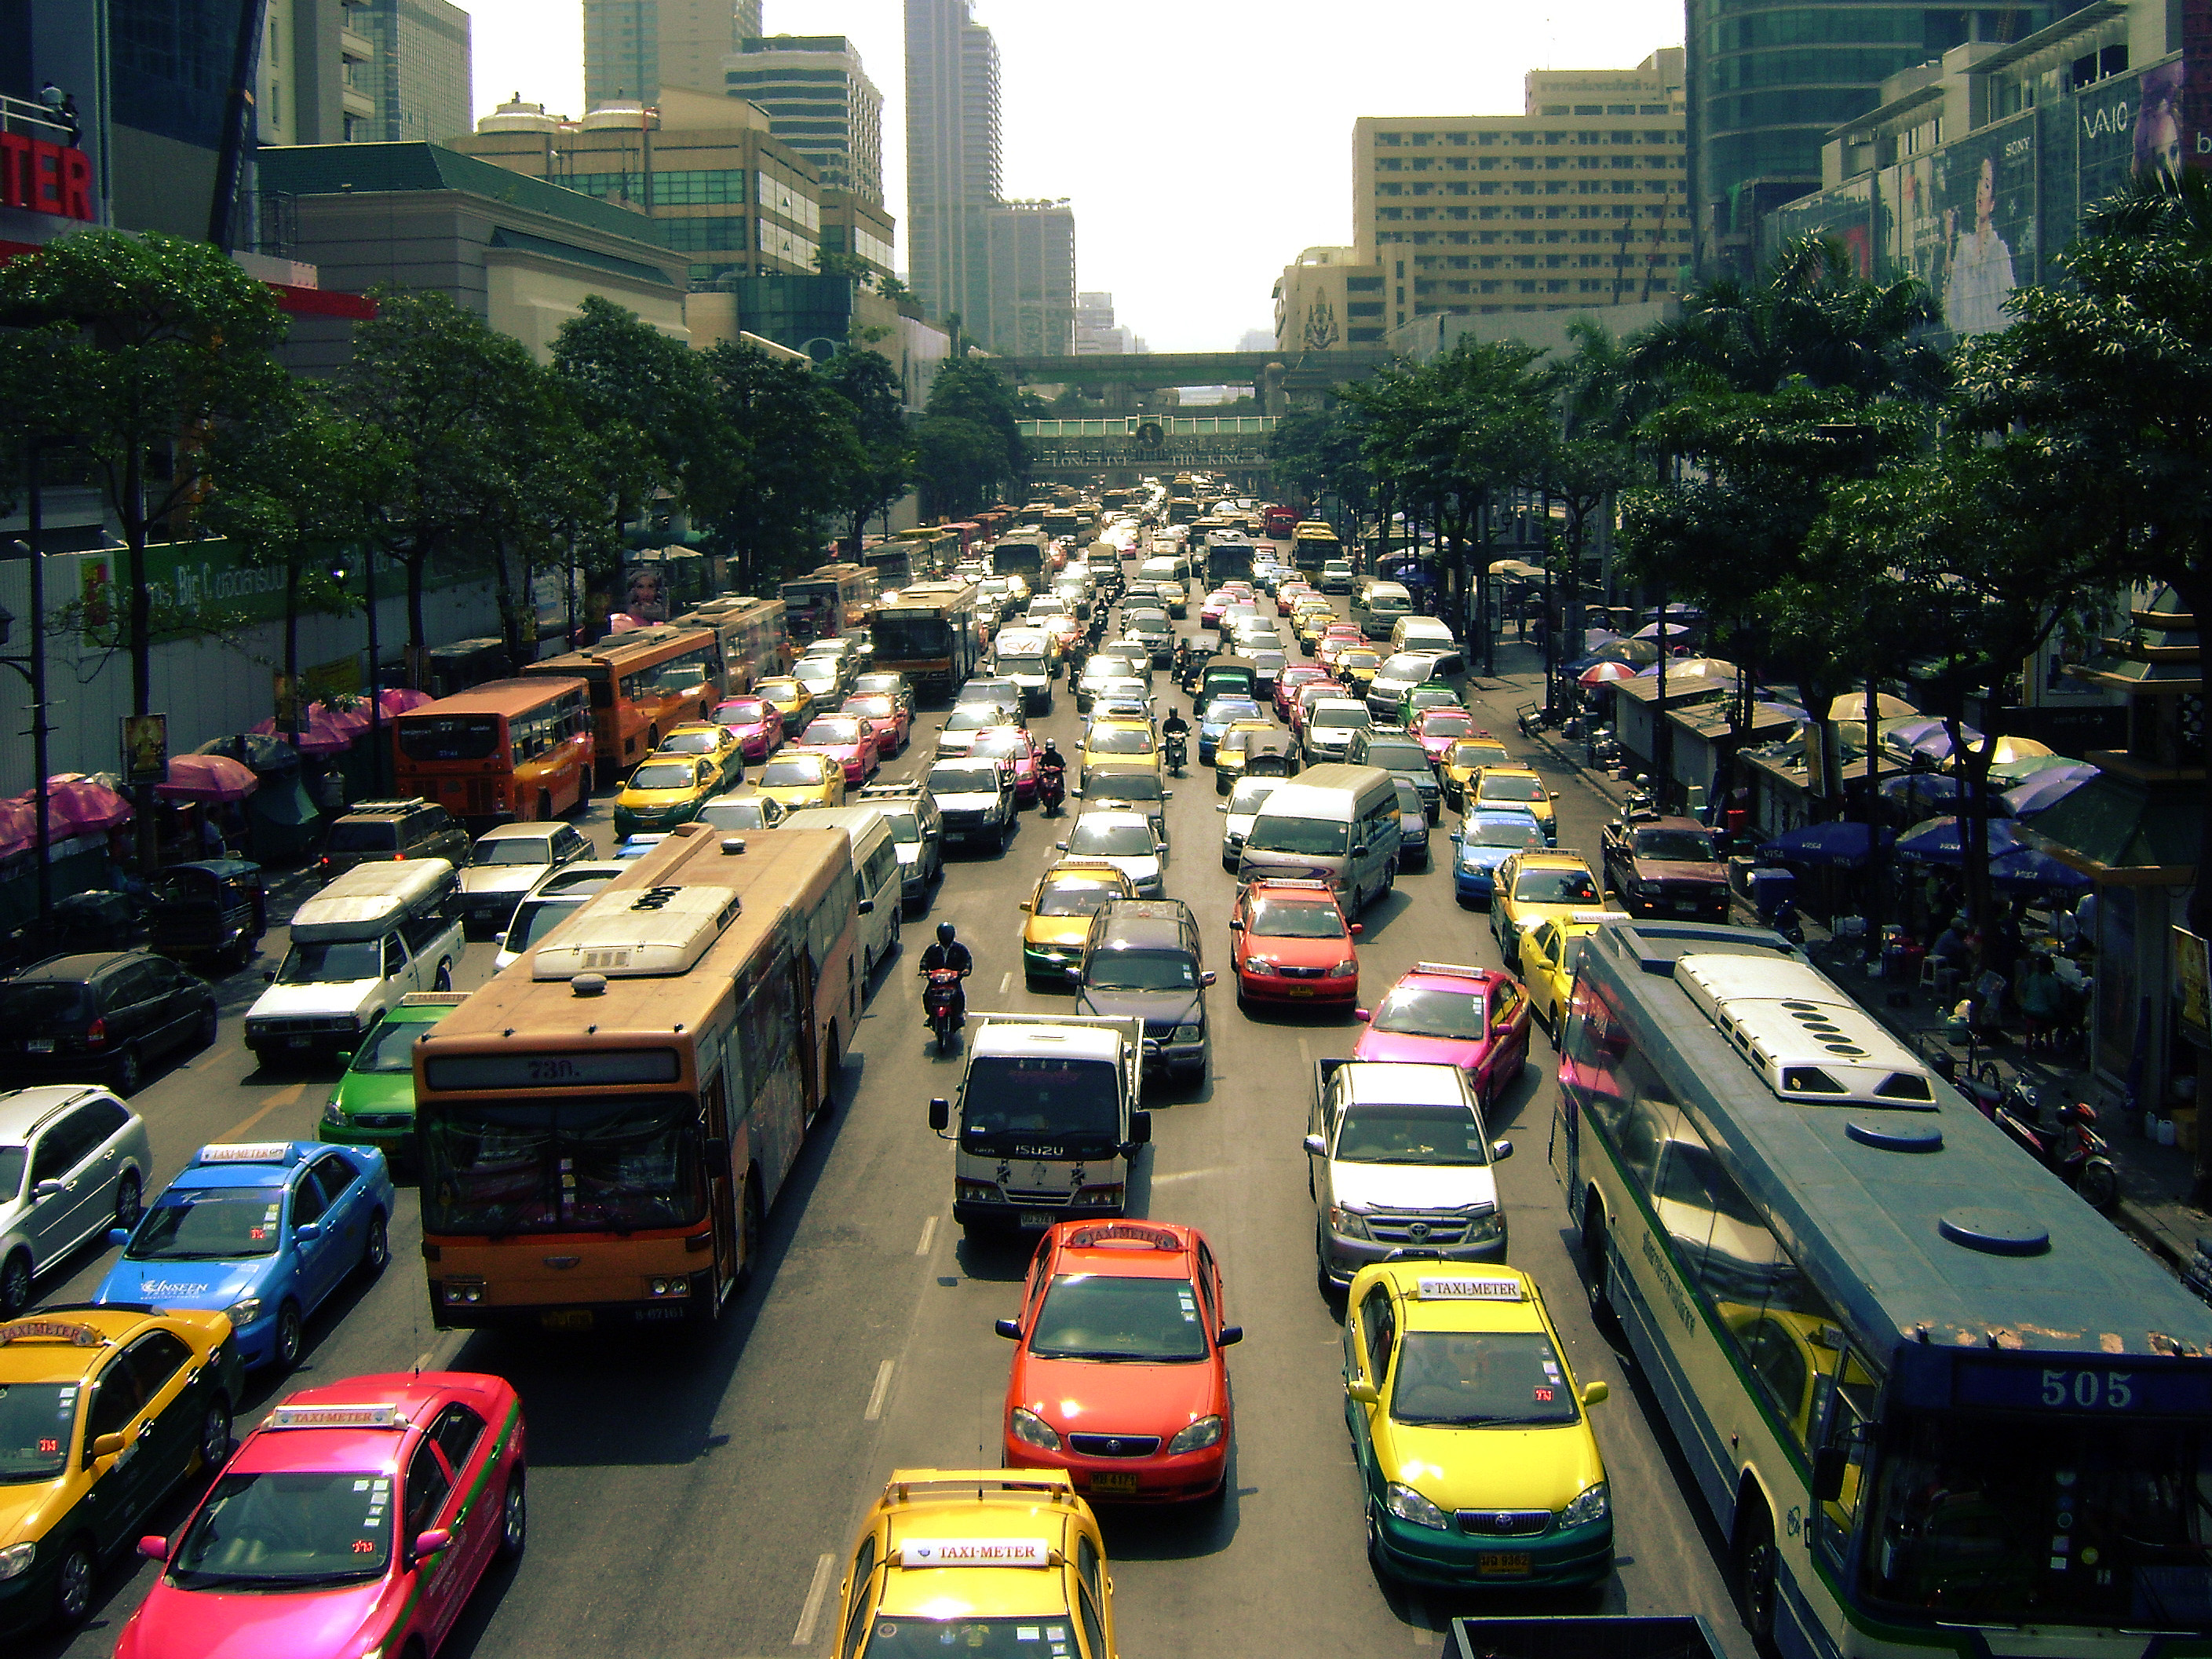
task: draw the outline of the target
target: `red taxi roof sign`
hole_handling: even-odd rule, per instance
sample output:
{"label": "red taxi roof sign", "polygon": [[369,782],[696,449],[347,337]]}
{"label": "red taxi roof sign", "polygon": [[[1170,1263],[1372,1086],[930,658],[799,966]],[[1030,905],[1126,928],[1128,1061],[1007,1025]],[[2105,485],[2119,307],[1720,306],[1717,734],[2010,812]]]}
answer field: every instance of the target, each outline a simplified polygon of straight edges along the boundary
{"label": "red taxi roof sign", "polygon": [[396,1406],[389,1404],[334,1404],[299,1406],[282,1405],[271,1410],[263,1426],[274,1429],[333,1428],[404,1428],[409,1425]]}
{"label": "red taxi roof sign", "polygon": [[1051,1549],[1044,1540],[1033,1538],[995,1538],[971,1539],[947,1538],[901,1540],[897,1561],[903,1567],[952,1567],[1051,1566]]}
{"label": "red taxi roof sign", "polygon": [[1436,1277],[1423,1276],[1416,1280],[1418,1298],[1425,1301],[1462,1300],[1516,1302],[1527,1299],[1523,1284],[1518,1278]]}
{"label": "red taxi roof sign", "polygon": [[194,1162],[200,1164],[258,1163],[289,1163],[294,1155],[294,1143],[285,1141],[250,1143],[210,1144],[201,1148]]}

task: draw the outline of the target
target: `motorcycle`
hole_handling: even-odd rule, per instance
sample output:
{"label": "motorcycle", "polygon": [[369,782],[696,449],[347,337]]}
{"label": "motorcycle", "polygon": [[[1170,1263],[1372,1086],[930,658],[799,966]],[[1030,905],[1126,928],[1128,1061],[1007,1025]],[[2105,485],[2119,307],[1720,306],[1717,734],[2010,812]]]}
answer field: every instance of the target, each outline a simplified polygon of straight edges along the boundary
{"label": "motorcycle", "polygon": [[1065,797],[1064,768],[1043,768],[1039,769],[1038,781],[1039,799],[1043,815],[1053,816],[1058,813]]}
{"label": "motorcycle", "polygon": [[1184,733],[1177,732],[1166,734],[1164,745],[1168,764],[1173,775],[1178,777],[1184,775],[1187,756],[1187,739]]}
{"label": "motorcycle", "polygon": [[[2094,1127],[2098,1115],[2087,1103],[2069,1103],[2046,1117],[2032,1090],[2019,1083],[1991,1112],[1992,1120],[2011,1139],[2098,1211],[2108,1211],[2118,1198],[2118,1172],[2110,1159],[2108,1144]],[[2017,1105],[2035,1115],[2036,1122],[2012,1109]]]}
{"label": "motorcycle", "polygon": [[933,1034],[938,1053],[949,1053],[955,1041],[955,1035],[964,1023],[964,994],[962,989],[962,973],[957,969],[938,968],[923,970],[927,980],[923,994],[925,1017]]}

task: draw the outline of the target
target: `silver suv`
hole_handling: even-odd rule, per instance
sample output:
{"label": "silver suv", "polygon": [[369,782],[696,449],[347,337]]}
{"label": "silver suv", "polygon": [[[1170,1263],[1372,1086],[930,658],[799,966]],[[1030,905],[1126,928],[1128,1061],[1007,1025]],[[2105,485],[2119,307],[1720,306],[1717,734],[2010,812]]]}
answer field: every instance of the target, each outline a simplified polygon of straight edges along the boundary
{"label": "silver suv", "polygon": [[103,1237],[111,1227],[135,1228],[143,1207],[143,1192],[152,1164],[145,1122],[108,1090],[76,1084],[22,1089],[0,1095],[0,1321],[17,1316],[32,1301],[35,1280],[88,1240]]}

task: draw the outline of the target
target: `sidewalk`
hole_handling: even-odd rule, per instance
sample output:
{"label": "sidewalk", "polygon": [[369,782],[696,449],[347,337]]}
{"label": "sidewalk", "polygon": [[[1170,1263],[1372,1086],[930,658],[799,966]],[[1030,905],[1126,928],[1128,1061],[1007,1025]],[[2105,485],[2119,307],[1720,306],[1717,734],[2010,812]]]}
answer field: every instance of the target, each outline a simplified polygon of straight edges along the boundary
{"label": "sidewalk", "polygon": [[[2095,1080],[2081,1063],[2025,1054],[2009,1034],[1977,1049],[1977,1059],[1994,1062],[2004,1085],[2022,1078],[2045,1102],[2086,1101],[2096,1106],[2122,1192],[2113,1217],[2118,1225],[2179,1276],[2185,1275],[2200,1247],[2212,1256],[2212,1216],[2186,1202],[2194,1176],[2191,1154],[2145,1138],[2141,1115],[2123,1113],[2118,1092]],[[1835,951],[1825,929],[1804,921],[1808,951],[1826,973],[1910,1048],[1927,1057],[1946,1049],[1964,1063],[1964,1044],[1952,1046],[1946,1026],[1947,1008],[1933,994],[1897,981],[1868,978],[1856,953]],[[1468,677],[1468,700],[1510,744],[1523,744],[1515,723],[1519,708],[1543,696],[1542,659],[1533,647],[1501,640],[1498,649],[1498,675]],[[1626,802],[1630,785],[1584,766],[1583,745],[1564,742],[1547,729],[1533,740],[1535,746],[1614,807]],[[1756,921],[1738,898],[1735,921],[1747,925]]]}

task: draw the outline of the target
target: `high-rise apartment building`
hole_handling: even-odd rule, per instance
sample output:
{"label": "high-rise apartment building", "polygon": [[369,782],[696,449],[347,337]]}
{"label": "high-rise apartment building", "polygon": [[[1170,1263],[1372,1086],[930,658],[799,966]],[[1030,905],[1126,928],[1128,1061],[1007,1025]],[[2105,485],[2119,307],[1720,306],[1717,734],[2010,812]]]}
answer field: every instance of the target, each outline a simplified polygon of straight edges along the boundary
{"label": "high-rise apartment building", "polygon": [[1076,294],[1074,306],[1075,349],[1077,355],[1129,355],[1135,347],[1132,330],[1116,324],[1113,294],[1105,292],[1086,292]]}
{"label": "high-rise apartment building", "polygon": [[926,315],[940,318],[959,315],[970,335],[988,340],[991,301],[989,209],[1001,191],[999,64],[995,44],[988,28],[973,21],[969,0],[905,0],[908,201],[908,246],[911,286]]}
{"label": "high-rise apartment building", "polygon": [[996,202],[988,210],[989,265],[989,332],[984,337],[989,349],[1000,356],[1071,356],[1075,352],[1076,260],[1074,216],[1066,198],[1056,200]]}
{"label": "high-rise apartment building", "polygon": [[1692,251],[1686,186],[1683,52],[1668,47],[1629,70],[1530,70],[1522,115],[1358,118],[1354,126],[1354,248],[1310,250],[1285,271],[1277,295],[1279,343],[1287,349],[1379,343],[1386,331],[1418,316],[1575,310],[1658,300],[1674,291]]}
{"label": "high-rise apartment building", "polygon": [[2045,0],[1977,9],[1858,3],[1848,0],[1747,10],[1734,0],[1687,0],[1686,24],[1691,191],[1699,269],[1746,268],[1756,258],[1759,220],[1780,204],[1820,187],[1822,143],[1831,130],[1877,109],[1883,80],[1968,42],[2015,43],[2078,7],[2078,0]]}
{"label": "high-rise apartment building", "polygon": [[731,95],[750,100],[768,113],[773,134],[813,164],[825,186],[848,191],[878,207],[884,203],[882,165],[882,94],[865,72],[859,55],[844,36],[746,38],[722,65],[722,84]]}
{"label": "high-rise apartment building", "polygon": [[720,88],[723,60],[746,38],[762,35],[761,0],[584,0],[586,105],[588,109],[625,98],[649,104],[658,102],[664,84],[710,93]]}
{"label": "high-rise apartment building", "polygon": [[441,143],[472,130],[471,20],[469,15],[449,0],[371,0],[353,11],[354,29],[368,39],[374,51],[356,77],[375,107],[352,137],[357,140]]}

